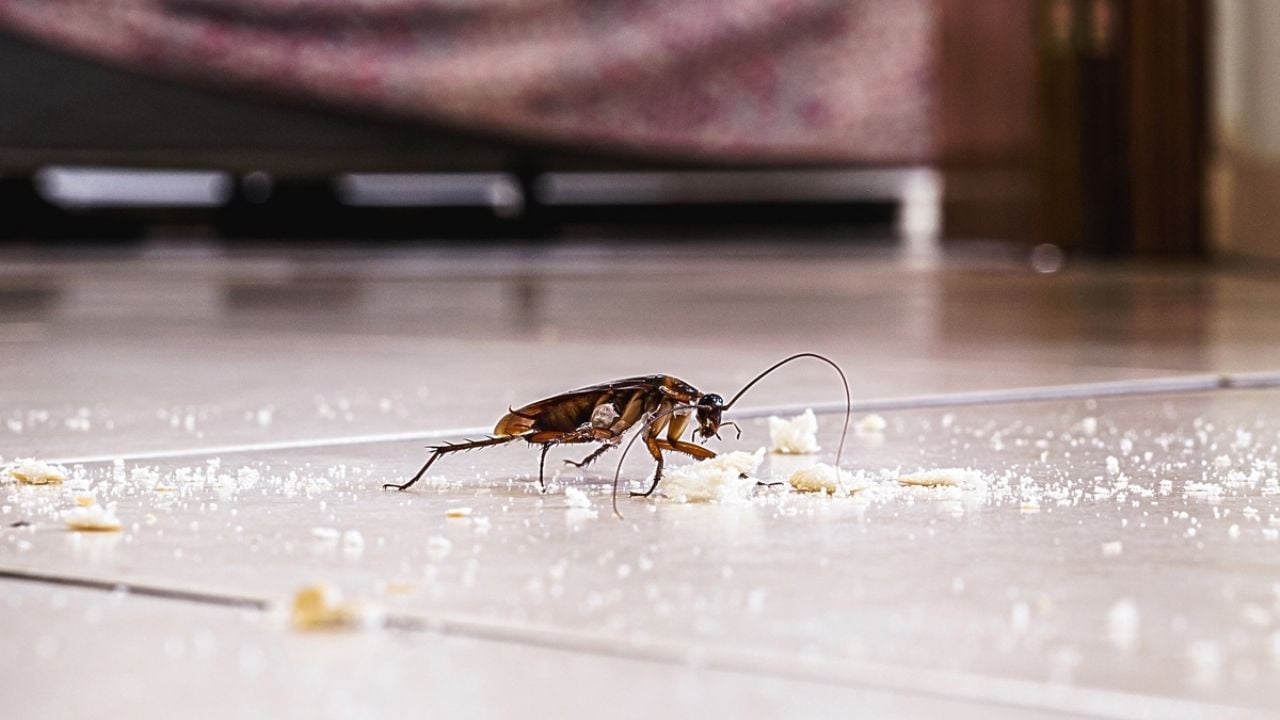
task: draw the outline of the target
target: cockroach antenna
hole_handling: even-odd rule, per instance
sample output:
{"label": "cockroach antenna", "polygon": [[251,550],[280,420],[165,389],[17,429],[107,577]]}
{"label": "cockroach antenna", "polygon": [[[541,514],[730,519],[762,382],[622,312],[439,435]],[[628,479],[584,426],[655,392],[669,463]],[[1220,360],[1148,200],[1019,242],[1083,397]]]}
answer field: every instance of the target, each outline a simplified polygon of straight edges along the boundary
{"label": "cockroach antenna", "polygon": [[839,467],[850,421],[852,408],[850,387],[844,372],[834,361],[820,354],[808,352],[793,355],[781,360],[762,372],[740,389],[723,407],[723,411],[727,412],[748,390],[765,377],[782,366],[795,360],[808,357],[819,360],[831,366],[839,374],[846,397],[846,409],[844,423],[836,457],[836,467]]}

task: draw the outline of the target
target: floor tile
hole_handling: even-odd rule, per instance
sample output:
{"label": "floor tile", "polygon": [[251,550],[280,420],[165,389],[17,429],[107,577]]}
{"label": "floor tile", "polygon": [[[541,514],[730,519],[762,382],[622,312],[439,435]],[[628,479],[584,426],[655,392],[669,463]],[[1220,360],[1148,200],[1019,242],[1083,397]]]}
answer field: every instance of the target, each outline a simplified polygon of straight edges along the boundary
{"label": "floor tile", "polygon": [[[560,636],[567,647],[625,646],[638,656],[675,646],[730,664],[745,653],[782,665],[808,665],[850,681],[860,672],[918,672],[922,683],[957,673],[969,684],[1009,680],[1258,708],[1273,707],[1280,664],[1280,497],[1275,466],[1280,429],[1271,413],[1280,391],[1227,391],[1159,400],[1140,398],[889,413],[884,436],[851,436],[845,467],[866,471],[871,488],[849,499],[766,491],[746,504],[705,505],[623,500],[624,521],[610,517],[607,485],[613,465],[554,476],[552,492],[540,496],[532,479],[537,454],[526,448],[500,448],[444,459],[415,491],[383,493],[377,485],[413,471],[422,452],[392,444],[220,459],[210,472],[205,458],[160,462],[152,471],[104,466],[87,469],[100,503],[115,501],[127,531],[119,534],[68,533],[57,518],[70,504],[67,488],[10,488],[1,520],[35,523],[6,531],[0,561],[4,568],[276,599],[313,580],[332,581],[354,596],[374,598],[398,614],[541,641]],[[973,488],[904,489],[894,481],[902,471],[972,466],[985,480]],[[571,484],[588,491],[593,508],[571,509],[561,488]],[[755,421],[734,446],[751,449],[768,438],[763,422]],[[626,477],[638,484],[650,467],[639,454],[627,461]],[[785,476],[795,458],[774,457],[763,474]],[[826,415],[821,432],[829,461],[837,425]],[[446,517],[456,507],[472,508],[469,518]]]}

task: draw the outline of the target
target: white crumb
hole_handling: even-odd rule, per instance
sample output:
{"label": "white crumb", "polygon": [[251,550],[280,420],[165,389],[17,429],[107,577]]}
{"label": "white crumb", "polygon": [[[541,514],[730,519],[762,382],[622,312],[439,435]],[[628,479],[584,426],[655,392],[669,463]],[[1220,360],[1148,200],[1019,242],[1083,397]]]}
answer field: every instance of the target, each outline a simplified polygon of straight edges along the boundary
{"label": "white crumb", "polygon": [[1123,552],[1123,545],[1122,541],[1113,541],[1101,544],[1101,549],[1103,556],[1113,557],[1121,555]]}
{"label": "white crumb", "polygon": [[1079,422],[1077,427],[1084,435],[1091,436],[1096,435],[1098,428],[1098,421],[1096,417],[1089,416],[1084,418]]}
{"label": "white crumb", "polygon": [[1200,497],[1213,498],[1220,497],[1223,493],[1223,485],[1215,483],[1189,482],[1184,485],[1184,495],[1190,497]]}
{"label": "white crumb", "polygon": [[67,477],[66,470],[62,466],[49,464],[32,458],[19,458],[7,470],[7,475],[14,480],[21,484],[37,485],[54,484],[59,484],[65,481]]}
{"label": "white crumb", "polygon": [[592,507],[592,502],[588,496],[582,491],[573,487],[564,487],[564,494],[567,506],[572,509],[587,509]]}
{"label": "white crumb", "polygon": [[343,553],[348,557],[359,557],[363,552],[365,546],[365,542],[362,534],[358,530],[352,529],[348,529],[342,536]]}
{"label": "white crumb", "polygon": [[860,436],[867,436],[880,434],[884,432],[887,427],[887,422],[885,418],[877,414],[868,414],[859,420],[855,426],[855,432]]}
{"label": "white crumb", "polygon": [[820,450],[816,437],[818,425],[816,416],[810,408],[802,414],[786,420],[772,415],[768,420],[770,431],[772,452],[786,454],[813,454]]}
{"label": "white crumb", "polygon": [[791,474],[788,480],[790,486],[799,492],[824,492],[831,495],[846,496],[865,489],[865,485],[860,484],[851,472],[823,463],[818,463],[811,466],[798,469]]}
{"label": "white crumb", "polygon": [[717,457],[674,468],[668,471],[663,480],[662,491],[665,496],[677,502],[730,502],[748,498],[757,482],[750,476],[756,472],[763,460],[764,447],[753,453],[738,451],[722,454]]}
{"label": "white crumb", "polygon": [[70,529],[81,531],[119,531],[122,526],[120,520],[116,517],[114,504],[107,506],[94,504],[86,506],[78,506],[64,513],[64,520]]}
{"label": "white crumb", "polygon": [[427,552],[429,557],[433,560],[437,562],[441,561],[449,555],[452,549],[452,543],[448,538],[441,536],[431,536],[427,542]]}
{"label": "white crumb", "polygon": [[898,476],[898,481],[901,485],[908,486],[934,487],[947,486],[976,486],[984,483],[983,475],[977,470],[957,468],[945,468],[912,473]]}
{"label": "white crumb", "polygon": [[1138,637],[1140,626],[1140,615],[1136,605],[1130,598],[1123,598],[1112,605],[1107,614],[1107,628],[1109,641],[1116,647],[1123,650],[1128,650],[1134,647]]}
{"label": "white crumb", "polygon": [[455,508],[450,508],[445,512],[447,518],[464,518],[469,517],[472,513],[472,508],[468,507],[453,507]]}
{"label": "white crumb", "polygon": [[1041,507],[1038,501],[1032,500],[1025,500],[1020,503],[1019,509],[1021,513],[1032,514],[1040,512]]}

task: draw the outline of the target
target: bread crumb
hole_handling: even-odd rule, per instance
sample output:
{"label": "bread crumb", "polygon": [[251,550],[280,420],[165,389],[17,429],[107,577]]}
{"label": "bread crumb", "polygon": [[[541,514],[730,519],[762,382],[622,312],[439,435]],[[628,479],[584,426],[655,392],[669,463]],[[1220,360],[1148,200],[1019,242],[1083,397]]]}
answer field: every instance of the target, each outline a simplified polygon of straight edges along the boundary
{"label": "bread crumb", "polygon": [[472,513],[472,508],[468,507],[453,507],[455,508],[450,508],[445,512],[447,518],[464,518],[469,517]]}
{"label": "bread crumb", "polygon": [[36,485],[59,484],[65,481],[67,477],[65,469],[58,465],[53,465],[31,458],[17,459],[6,471],[9,476],[21,484]]}
{"label": "bread crumb", "polygon": [[963,485],[972,484],[981,480],[981,475],[977,471],[966,469],[950,468],[917,472],[899,476],[898,481],[901,485],[908,486],[934,487]]}
{"label": "bread crumb", "polygon": [[756,472],[763,460],[764,447],[753,453],[738,451],[722,454],[717,457],[670,469],[664,476],[662,490],[665,496],[677,502],[729,502],[748,498],[757,482],[749,476]]}
{"label": "bread crumb", "polygon": [[112,532],[120,530],[122,526],[120,521],[114,514],[115,508],[114,504],[105,507],[95,504],[85,506],[79,506],[68,511],[63,515],[68,528],[79,531]]}
{"label": "bread crumb", "polygon": [[1217,483],[1203,482],[1187,482],[1184,486],[1184,496],[1191,497],[1216,498],[1221,497],[1224,489],[1222,485]]}
{"label": "bread crumb", "polygon": [[815,454],[821,449],[817,442],[816,435],[818,424],[816,416],[810,408],[802,414],[789,419],[772,416],[768,419],[770,431],[772,452],[784,454]]}
{"label": "bread crumb", "polygon": [[324,584],[317,584],[304,587],[295,594],[291,605],[290,620],[295,629],[304,631],[361,627],[371,627],[380,624],[381,614],[370,607],[354,603],[343,602],[339,591]]}
{"label": "bread crumb", "polygon": [[568,508],[573,509],[587,509],[592,507],[592,502],[588,496],[582,491],[573,487],[565,487],[564,494]]}
{"label": "bread crumb", "polygon": [[1121,555],[1123,551],[1123,545],[1122,541],[1111,541],[1101,545],[1102,556],[1113,557]]}
{"label": "bread crumb", "polygon": [[865,489],[865,485],[858,484],[851,472],[823,463],[818,463],[811,466],[798,469],[791,474],[788,480],[791,487],[797,491],[809,493],[824,492],[831,495],[845,496],[853,494]]}
{"label": "bread crumb", "polygon": [[855,432],[860,436],[865,436],[881,434],[887,427],[887,422],[885,418],[877,414],[868,414],[859,420],[855,426]]}

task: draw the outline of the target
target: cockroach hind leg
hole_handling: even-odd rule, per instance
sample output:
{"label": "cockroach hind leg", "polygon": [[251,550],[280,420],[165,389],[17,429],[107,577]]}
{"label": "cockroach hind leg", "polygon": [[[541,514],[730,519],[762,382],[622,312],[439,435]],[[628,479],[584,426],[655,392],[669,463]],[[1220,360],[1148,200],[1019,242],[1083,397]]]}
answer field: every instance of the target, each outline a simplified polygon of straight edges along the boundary
{"label": "cockroach hind leg", "polygon": [[419,481],[435,461],[445,453],[439,449],[435,449],[427,461],[413,477],[408,481],[402,484],[388,483],[383,484],[382,488],[384,491],[391,488],[394,488],[399,491],[405,491]]}
{"label": "cockroach hind leg", "polygon": [[384,483],[381,489],[386,490],[392,488],[402,491],[407,490],[422,478],[435,461],[446,454],[505,444],[522,438],[524,434],[495,436],[478,440],[467,440],[457,443],[448,443],[432,447],[432,455],[414,476],[404,484]]}

